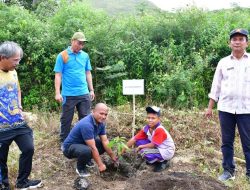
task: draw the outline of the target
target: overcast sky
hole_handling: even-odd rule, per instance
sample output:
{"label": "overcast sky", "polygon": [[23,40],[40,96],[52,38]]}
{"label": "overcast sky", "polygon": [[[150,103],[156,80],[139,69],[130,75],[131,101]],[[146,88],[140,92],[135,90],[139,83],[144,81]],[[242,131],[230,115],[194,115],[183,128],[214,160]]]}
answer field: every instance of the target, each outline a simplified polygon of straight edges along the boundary
{"label": "overcast sky", "polygon": [[198,7],[203,8],[210,10],[213,10],[225,8],[231,8],[231,5],[234,3],[238,3],[236,4],[242,7],[246,7],[250,8],[250,0],[148,0],[154,3],[157,6],[164,10],[173,11],[176,9],[186,7],[189,5],[194,5]]}

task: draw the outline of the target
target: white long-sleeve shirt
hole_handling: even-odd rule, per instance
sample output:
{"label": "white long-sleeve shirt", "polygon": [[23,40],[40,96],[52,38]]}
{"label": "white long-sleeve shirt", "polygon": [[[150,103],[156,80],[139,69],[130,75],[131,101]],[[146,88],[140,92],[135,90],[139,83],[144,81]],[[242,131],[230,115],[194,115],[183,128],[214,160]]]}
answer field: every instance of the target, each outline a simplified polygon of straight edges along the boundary
{"label": "white long-sleeve shirt", "polygon": [[236,59],[232,54],[220,60],[217,66],[214,76],[212,85],[211,90],[209,94],[209,98],[214,99],[212,100],[218,101],[217,109],[221,111],[227,112],[235,114],[245,114],[250,113],[250,54],[245,52],[241,59]]}

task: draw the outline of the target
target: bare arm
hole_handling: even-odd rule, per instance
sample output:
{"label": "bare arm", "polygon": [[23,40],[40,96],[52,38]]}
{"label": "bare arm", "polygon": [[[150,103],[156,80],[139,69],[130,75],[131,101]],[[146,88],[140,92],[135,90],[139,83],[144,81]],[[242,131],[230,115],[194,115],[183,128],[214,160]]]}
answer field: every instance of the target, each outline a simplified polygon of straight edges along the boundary
{"label": "bare arm", "polygon": [[110,147],[108,147],[109,141],[106,135],[101,135],[100,138],[103,146],[105,150],[110,157],[113,161],[116,161],[117,157],[116,159],[116,155],[115,155]]}
{"label": "bare arm", "polygon": [[61,82],[61,77],[62,77],[61,73],[55,73],[55,98],[57,102],[62,102],[63,100],[63,99],[60,92]]}
{"label": "bare arm", "polygon": [[[151,143],[146,144],[142,145],[141,145],[137,147],[137,151],[141,150],[139,149],[148,148],[155,148],[155,144]],[[133,138],[131,138],[127,143],[127,145],[129,148],[136,143],[136,140]],[[123,153],[126,151],[125,148],[122,150],[122,154]]]}
{"label": "bare arm", "polygon": [[92,75],[90,71],[86,71],[86,77],[88,85],[88,88],[90,92],[90,97],[92,101],[93,101],[95,97],[93,85],[92,79]]}
{"label": "bare arm", "polygon": [[23,108],[22,107],[21,96],[21,92],[20,85],[18,82],[18,108],[22,111]]}
{"label": "bare arm", "polygon": [[135,144],[136,140],[133,138],[131,138],[127,143],[127,145],[129,148]]}
{"label": "bare arm", "polygon": [[95,140],[93,139],[89,140],[87,140],[85,141],[87,145],[91,148],[93,158],[97,164],[100,172],[104,171],[106,170],[106,166],[105,165],[102,161],[97,148],[95,142]]}
{"label": "bare arm", "polygon": [[[133,138],[131,138],[126,144],[128,148],[132,147],[136,142],[137,141]],[[124,154],[126,152],[126,148],[123,148],[122,150],[122,154]]]}
{"label": "bare arm", "polygon": [[138,151],[144,148],[155,148],[155,144],[151,143],[149,143],[147,144],[141,145],[137,147],[137,151]]}

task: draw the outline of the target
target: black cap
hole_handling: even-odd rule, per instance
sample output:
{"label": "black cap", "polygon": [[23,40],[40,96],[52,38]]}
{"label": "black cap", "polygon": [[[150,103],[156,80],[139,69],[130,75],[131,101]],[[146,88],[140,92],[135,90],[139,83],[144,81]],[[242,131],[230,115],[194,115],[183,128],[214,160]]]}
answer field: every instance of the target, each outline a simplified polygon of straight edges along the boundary
{"label": "black cap", "polygon": [[159,117],[160,115],[160,108],[155,106],[148,106],[146,109],[147,113],[154,113],[158,115]]}
{"label": "black cap", "polygon": [[248,36],[249,32],[245,29],[235,29],[231,31],[230,34],[230,39],[236,34],[240,34],[246,36],[248,39]]}

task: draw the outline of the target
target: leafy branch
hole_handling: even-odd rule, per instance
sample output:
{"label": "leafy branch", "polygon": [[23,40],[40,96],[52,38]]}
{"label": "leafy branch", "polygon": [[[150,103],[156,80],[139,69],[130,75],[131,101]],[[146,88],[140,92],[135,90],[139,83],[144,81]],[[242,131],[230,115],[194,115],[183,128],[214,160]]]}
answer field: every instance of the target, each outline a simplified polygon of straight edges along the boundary
{"label": "leafy branch", "polygon": [[117,154],[120,159],[122,152],[123,149],[129,149],[127,145],[126,144],[126,138],[124,137],[118,137],[120,136],[116,137],[109,142],[108,147],[116,151]]}

